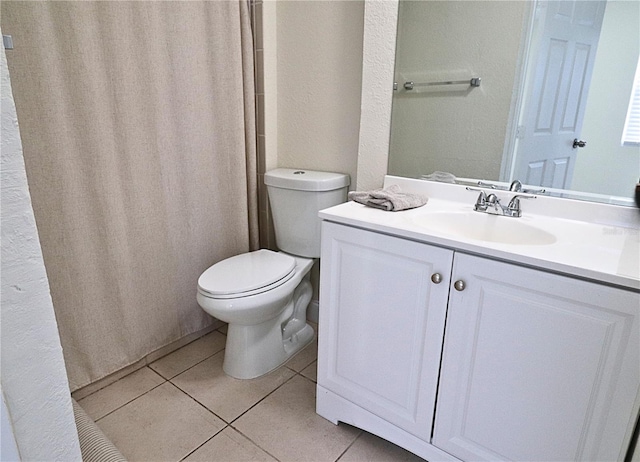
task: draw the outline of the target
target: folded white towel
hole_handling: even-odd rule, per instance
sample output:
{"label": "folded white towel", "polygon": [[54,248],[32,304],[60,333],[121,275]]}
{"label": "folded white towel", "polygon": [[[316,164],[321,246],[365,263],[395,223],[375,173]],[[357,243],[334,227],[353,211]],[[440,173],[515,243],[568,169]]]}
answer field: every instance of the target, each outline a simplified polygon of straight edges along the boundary
{"label": "folded white towel", "polygon": [[349,192],[348,199],[372,207],[388,211],[397,211],[415,208],[425,205],[429,201],[427,197],[416,194],[401,193],[399,185],[391,185],[388,188],[362,192]]}
{"label": "folded white towel", "polygon": [[456,177],[452,174],[448,172],[434,171],[433,173],[426,175],[422,175],[421,178],[423,180],[436,181],[438,182],[451,183],[455,184],[457,181]]}

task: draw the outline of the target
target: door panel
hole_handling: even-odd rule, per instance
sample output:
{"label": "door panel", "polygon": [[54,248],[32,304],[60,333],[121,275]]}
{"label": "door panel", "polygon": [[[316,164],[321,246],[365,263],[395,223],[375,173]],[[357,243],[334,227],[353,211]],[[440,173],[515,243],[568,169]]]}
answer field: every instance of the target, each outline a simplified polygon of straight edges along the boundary
{"label": "door panel", "polygon": [[634,403],[640,382],[640,346],[638,338],[638,294],[627,291],[462,254],[456,254],[452,280],[464,279],[467,287],[463,292],[451,291],[433,444],[463,460],[615,460],[623,458],[622,447],[626,432],[638,411]]}
{"label": "door panel", "polygon": [[[318,369],[318,384],[425,440],[430,439],[446,308],[449,278],[453,252],[423,244],[325,222],[322,230],[323,242],[319,338],[321,346]],[[431,282],[433,273],[442,274],[442,280],[438,285]]]}
{"label": "door panel", "polygon": [[564,133],[568,132],[572,134],[576,133],[581,116],[580,110],[583,109],[586,103],[582,99],[585,94],[584,87],[585,83],[585,79],[588,69],[589,60],[591,56],[591,46],[588,44],[577,43],[573,51],[573,56],[567,92],[567,96],[563,113],[562,122],[559,128],[559,133]]}
{"label": "door panel", "polygon": [[551,39],[548,44],[547,57],[547,61],[543,73],[542,85],[535,109],[536,113],[534,130],[534,134],[538,135],[545,134],[552,134],[558,103],[558,98],[561,87],[561,81],[565,66],[568,45],[567,41]]}

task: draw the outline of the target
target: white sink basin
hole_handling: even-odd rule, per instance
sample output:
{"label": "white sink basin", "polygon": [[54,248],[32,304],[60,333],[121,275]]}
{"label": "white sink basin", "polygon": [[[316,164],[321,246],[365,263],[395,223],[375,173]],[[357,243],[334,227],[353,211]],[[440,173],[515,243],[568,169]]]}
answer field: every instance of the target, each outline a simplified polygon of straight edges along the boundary
{"label": "white sink basin", "polygon": [[553,234],[524,222],[519,218],[505,217],[470,211],[468,212],[434,212],[412,217],[411,221],[415,224],[426,229],[443,234],[457,237],[497,243],[516,245],[549,245],[556,242],[556,238]]}

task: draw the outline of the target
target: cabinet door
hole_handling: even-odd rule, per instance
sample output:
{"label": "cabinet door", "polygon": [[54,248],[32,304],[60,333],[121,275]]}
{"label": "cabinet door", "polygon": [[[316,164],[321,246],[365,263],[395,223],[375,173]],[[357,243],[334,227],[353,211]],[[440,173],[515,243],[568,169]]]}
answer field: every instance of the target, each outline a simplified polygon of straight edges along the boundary
{"label": "cabinet door", "polygon": [[[448,288],[453,252],[419,243],[341,225],[324,222],[322,230],[322,243],[318,375],[318,384],[424,440],[430,440],[446,309]],[[437,284],[430,279],[435,272],[441,275],[441,282]]]}
{"label": "cabinet door", "polygon": [[433,444],[462,460],[574,461],[583,460],[606,461],[623,459],[629,434],[638,412],[637,396],[640,384],[639,331],[639,294],[632,292],[457,253],[451,280],[463,280],[467,287],[461,292],[451,288]]}

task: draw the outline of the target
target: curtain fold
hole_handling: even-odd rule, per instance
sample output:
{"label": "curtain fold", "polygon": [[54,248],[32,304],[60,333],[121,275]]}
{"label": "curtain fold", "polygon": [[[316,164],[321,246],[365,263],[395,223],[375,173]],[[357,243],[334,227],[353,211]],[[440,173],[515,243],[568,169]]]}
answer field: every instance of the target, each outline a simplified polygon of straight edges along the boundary
{"label": "curtain fold", "polygon": [[217,261],[257,247],[257,203],[253,55],[249,13],[245,0],[233,1],[145,2],[58,1],[28,2],[2,1],[2,32],[13,36],[15,47],[8,56],[32,199],[72,391],[103,377],[188,334],[204,328],[212,322],[195,301],[197,279],[203,270]]}

